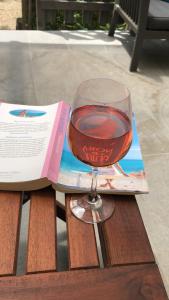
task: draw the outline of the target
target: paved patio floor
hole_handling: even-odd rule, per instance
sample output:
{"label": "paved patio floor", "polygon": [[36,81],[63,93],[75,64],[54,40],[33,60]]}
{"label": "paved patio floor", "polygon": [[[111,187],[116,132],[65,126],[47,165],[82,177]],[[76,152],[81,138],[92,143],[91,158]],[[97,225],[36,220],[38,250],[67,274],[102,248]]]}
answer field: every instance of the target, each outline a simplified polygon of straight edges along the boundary
{"label": "paved patio floor", "polygon": [[[136,73],[128,72],[133,39],[127,32],[123,33],[117,32],[115,39],[109,37],[103,32],[62,32],[0,31],[0,98],[4,99],[9,102],[33,104],[53,103],[62,98],[71,103],[76,89],[80,82],[87,79],[97,77],[108,77],[119,81],[127,85],[131,92],[133,108],[137,119],[137,126],[141,144],[150,191],[149,195],[142,195],[137,197],[138,202],[154,253],[160,269],[166,288],[169,294],[169,41],[146,41],[140,62],[140,70]],[[65,267],[64,259],[66,255],[66,238],[64,225],[61,221],[59,225],[61,229],[59,233],[60,241],[59,245],[60,269]],[[20,260],[18,272],[23,273],[23,259],[25,251],[25,235],[22,234],[19,256]],[[21,225],[23,233],[27,225],[28,209],[26,205],[23,212],[25,222]]]}

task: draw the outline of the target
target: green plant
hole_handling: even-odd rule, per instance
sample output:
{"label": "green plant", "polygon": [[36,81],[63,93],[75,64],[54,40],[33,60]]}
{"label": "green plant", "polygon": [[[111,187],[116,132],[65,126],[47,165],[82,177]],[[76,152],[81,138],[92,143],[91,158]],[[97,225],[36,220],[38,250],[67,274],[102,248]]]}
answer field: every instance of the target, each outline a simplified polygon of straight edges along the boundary
{"label": "green plant", "polygon": [[48,30],[80,30],[84,29],[89,30],[108,30],[109,28],[109,23],[107,23],[104,25],[100,25],[99,22],[99,16],[98,12],[96,12],[92,13],[91,18],[89,23],[85,22],[83,19],[83,13],[80,11],[76,11],[72,12],[73,16],[73,22],[71,23],[65,23],[64,18],[64,11],[56,11],[56,13],[54,18],[52,21],[48,21],[47,20],[45,29]]}

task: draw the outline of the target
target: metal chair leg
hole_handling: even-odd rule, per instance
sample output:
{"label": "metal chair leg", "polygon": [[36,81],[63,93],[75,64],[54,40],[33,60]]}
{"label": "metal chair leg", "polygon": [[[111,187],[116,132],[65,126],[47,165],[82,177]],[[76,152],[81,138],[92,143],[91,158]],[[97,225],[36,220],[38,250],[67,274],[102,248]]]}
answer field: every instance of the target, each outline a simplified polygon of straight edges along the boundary
{"label": "metal chair leg", "polygon": [[141,53],[143,42],[143,37],[142,33],[140,33],[138,32],[136,36],[136,37],[133,50],[131,62],[130,67],[130,71],[133,72],[137,71],[138,64],[140,55]]}
{"label": "metal chair leg", "polygon": [[114,8],[110,24],[110,27],[108,35],[110,36],[114,36],[114,31],[115,33],[116,26],[118,23],[119,18],[119,14],[116,8]]}

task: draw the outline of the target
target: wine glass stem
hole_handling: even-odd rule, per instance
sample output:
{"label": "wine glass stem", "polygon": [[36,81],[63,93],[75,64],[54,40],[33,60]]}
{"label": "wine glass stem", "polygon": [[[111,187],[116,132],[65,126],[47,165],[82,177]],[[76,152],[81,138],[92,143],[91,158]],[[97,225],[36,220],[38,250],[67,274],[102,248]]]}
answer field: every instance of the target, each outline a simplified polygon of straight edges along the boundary
{"label": "wine glass stem", "polygon": [[92,167],[92,178],[91,189],[89,197],[89,202],[95,203],[98,199],[96,198],[98,197],[97,192],[97,182],[98,168],[96,167]]}

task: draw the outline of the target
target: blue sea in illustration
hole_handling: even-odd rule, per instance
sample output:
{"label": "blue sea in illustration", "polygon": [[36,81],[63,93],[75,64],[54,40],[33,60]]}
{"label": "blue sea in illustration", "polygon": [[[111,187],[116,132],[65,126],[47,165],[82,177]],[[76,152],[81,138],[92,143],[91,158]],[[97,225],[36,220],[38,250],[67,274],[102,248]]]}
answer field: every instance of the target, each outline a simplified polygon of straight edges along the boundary
{"label": "blue sea in illustration", "polygon": [[11,115],[19,117],[39,117],[44,115],[45,114],[47,113],[44,111],[35,110],[25,109],[16,109],[18,110],[13,110],[9,112]]}
{"label": "blue sea in illustration", "polygon": [[[132,144],[129,151],[125,157],[121,160],[118,162],[124,171],[124,172],[128,174],[131,173],[139,173],[139,172],[144,170],[144,164],[142,158],[139,142],[136,127],[135,119],[133,116],[132,132],[133,130],[133,139]],[[69,147],[67,137],[65,137],[64,146],[62,155],[61,166],[61,170],[71,172],[69,171],[80,172],[91,172],[91,167],[83,163],[76,158],[72,153]]]}

